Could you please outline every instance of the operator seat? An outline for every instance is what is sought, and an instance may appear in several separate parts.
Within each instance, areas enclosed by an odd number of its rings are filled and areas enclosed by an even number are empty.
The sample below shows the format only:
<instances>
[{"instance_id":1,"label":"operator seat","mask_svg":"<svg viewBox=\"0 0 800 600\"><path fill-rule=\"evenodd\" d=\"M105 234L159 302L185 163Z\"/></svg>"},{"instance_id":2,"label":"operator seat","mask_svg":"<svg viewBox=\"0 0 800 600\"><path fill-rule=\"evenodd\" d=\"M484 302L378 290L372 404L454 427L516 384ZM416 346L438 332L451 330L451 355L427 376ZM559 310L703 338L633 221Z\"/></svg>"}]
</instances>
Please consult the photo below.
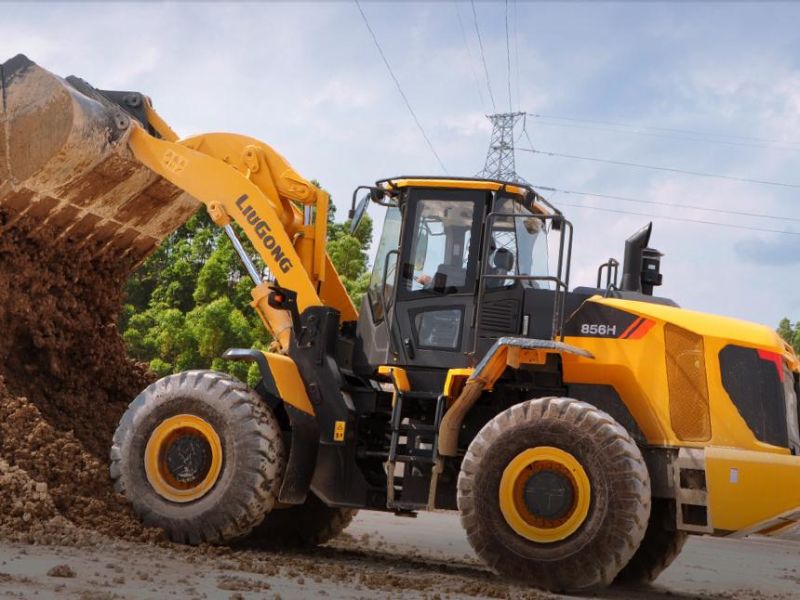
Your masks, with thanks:
<instances>
[{"instance_id":1,"label":"operator seat","mask_svg":"<svg viewBox=\"0 0 800 600\"><path fill-rule=\"evenodd\" d=\"M492 275L500 275L513 274L515 256L511 251L505 248L498 248L494 253L492 260L492 266L487 270L487 274ZM490 289L496 289L506 287L506 280L499 278L488 278L486 281L486 287Z\"/></svg>"}]
</instances>

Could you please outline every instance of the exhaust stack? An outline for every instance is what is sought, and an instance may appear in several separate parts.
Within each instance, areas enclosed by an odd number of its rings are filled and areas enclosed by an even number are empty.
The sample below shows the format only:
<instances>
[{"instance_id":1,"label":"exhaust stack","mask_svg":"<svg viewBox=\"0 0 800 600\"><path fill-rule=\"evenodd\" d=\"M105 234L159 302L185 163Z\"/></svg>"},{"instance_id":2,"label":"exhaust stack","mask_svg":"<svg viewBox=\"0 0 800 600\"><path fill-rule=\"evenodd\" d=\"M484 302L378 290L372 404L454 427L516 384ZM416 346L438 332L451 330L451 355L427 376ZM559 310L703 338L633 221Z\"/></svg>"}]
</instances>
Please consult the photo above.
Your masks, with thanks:
<instances>
[{"instance_id":1,"label":"exhaust stack","mask_svg":"<svg viewBox=\"0 0 800 600\"><path fill-rule=\"evenodd\" d=\"M627 239L625 244L623 273L621 289L627 291L642 292L642 269L643 251L648 245L652 229L652 221L650 223L635 233Z\"/></svg>"}]
</instances>

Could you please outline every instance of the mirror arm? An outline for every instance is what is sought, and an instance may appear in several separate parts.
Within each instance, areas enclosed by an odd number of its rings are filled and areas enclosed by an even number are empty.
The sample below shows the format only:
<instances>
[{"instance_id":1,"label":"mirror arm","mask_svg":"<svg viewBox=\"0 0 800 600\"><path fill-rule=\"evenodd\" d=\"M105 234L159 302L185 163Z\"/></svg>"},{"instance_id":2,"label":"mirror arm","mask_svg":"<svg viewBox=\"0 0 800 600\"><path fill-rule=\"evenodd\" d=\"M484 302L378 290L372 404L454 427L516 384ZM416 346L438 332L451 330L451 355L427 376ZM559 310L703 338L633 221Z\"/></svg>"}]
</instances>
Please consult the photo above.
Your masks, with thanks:
<instances>
[{"instance_id":1,"label":"mirror arm","mask_svg":"<svg viewBox=\"0 0 800 600\"><path fill-rule=\"evenodd\" d=\"M366 211L366 207L371 200L382 206L393 206L392 204L383 202L379 199L384 197L387 192L382 188L378 188L370 186L358 186L354 191L352 196L351 205L348 216L351 222L350 229L351 236L357 228ZM368 190L368 192L357 206L357 198L359 190ZM363 204L363 208L360 206Z\"/></svg>"}]
</instances>

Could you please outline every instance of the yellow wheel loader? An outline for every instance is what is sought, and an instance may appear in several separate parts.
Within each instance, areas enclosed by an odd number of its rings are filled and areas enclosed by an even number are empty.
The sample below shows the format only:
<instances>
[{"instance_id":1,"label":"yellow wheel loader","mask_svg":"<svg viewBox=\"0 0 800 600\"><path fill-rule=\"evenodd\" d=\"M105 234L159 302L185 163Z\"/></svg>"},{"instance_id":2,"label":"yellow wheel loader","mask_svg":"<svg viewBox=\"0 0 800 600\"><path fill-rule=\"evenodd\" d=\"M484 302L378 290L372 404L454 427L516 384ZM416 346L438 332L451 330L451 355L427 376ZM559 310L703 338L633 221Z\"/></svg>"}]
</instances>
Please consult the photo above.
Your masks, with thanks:
<instances>
[{"instance_id":1,"label":"yellow wheel loader","mask_svg":"<svg viewBox=\"0 0 800 600\"><path fill-rule=\"evenodd\" d=\"M370 202L385 207L385 218L367 294L356 311L326 253L327 194L299 175L268 145L247 136L215 133L179 139L141 93L98 90L76 78L62 80L19 55L2 65L2 140L0 147L0 207L4 219L47 220L140 261L202 202L214 222L225 230L253 280L252 305L275 340L270 352L230 348L225 358L257 363L262 379L253 390L228 375L209 371L187 371L158 380L133 400L118 427L111 450L111 477L145 523L161 527L174 541L223 543L246 535L271 545L324 543L345 528L358 508L411 515L420 510L457 510L476 553L499 574L552 590L597 588L617 580L651 581L672 562L689 534L728 536L776 533L800 521L800 440L797 397L800 362L789 346L767 327L682 309L673 301L653 294L660 281L660 252L649 246L650 225L628 238L622 263L611 260L601 266L594 287L569 287L572 227L563 213L525 184L472 178L402 176L355 189L351 220L355 227ZM249 256L237 235L247 236L259 257Z\"/></svg>"}]
</instances>

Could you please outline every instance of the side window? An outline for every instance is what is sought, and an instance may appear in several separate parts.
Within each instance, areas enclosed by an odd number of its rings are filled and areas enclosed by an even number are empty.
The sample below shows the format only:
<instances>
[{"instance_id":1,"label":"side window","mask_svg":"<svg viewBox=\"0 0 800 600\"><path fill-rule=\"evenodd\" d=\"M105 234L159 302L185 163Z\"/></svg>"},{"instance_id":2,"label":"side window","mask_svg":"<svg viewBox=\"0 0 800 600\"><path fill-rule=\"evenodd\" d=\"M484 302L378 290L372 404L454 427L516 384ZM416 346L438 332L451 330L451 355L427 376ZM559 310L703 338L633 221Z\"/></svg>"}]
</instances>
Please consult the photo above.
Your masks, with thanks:
<instances>
[{"instance_id":1,"label":"side window","mask_svg":"<svg viewBox=\"0 0 800 600\"><path fill-rule=\"evenodd\" d=\"M515 285L515 279L502 279L501 275L518 276L533 276L542 277L548 275L547 234L543 221L518 203L509 198L500 198L495 204L495 213L515 216L496 216L493 221L491 237L488 250L488 257L485 273L492 276L486 279L487 288L503 288ZM551 289L551 283L547 281L526 279L521 281L521 285L528 287Z\"/></svg>"},{"instance_id":2,"label":"side window","mask_svg":"<svg viewBox=\"0 0 800 600\"><path fill-rule=\"evenodd\" d=\"M464 306L454 308L434 309L426 309L413 313L414 330L416 337L416 345L423 348L453 350L460 348Z\"/></svg>"},{"instance_id":3,"label":"side window","mask_svg":"<svg viewBox=\"0 0 800 600\"><path fill-rule=\"evenodd\" d=\"M489 256L487 274L493 276L487 280L487 288L502 288L512 286L516 281L512 279L500 279L499 275L517 275L519 266L519 255L515 221L514 217L495 217L492 226L492 232L488 250ZM514 202L509 199L502 199L495 203L495 212L503 214L514 214Z\"/></svg>"},{"instance_id":4,"label":"side window","mask_svg":"<svg viewBox=\"0 0 800 600\"><path fill-rule=\"evenodd\" d=\"M433 293L444 294L466 291L470 248L470 236L474 221L475 202L471 201L424 199L417 202L413 235L408 261L403 269L403 281L404 289L416 293Z\"/></svg>"},{"instance_id":5,"label":"side window","mask_svg":"<svg viewBox=\"0 0 800 600\"><path fill-rule=\"evenodd\" d=\"M393 283L395 279L397 260L397 251L399 247L402 217L400 211L397 207L390 207L386 213L382 232L375 259L368 289L368 295L374 321L381 321L384 316L384 304L388 307L393 296ZM386 276L384 283L384 272Z\"/></svg>"}]
</instances>

